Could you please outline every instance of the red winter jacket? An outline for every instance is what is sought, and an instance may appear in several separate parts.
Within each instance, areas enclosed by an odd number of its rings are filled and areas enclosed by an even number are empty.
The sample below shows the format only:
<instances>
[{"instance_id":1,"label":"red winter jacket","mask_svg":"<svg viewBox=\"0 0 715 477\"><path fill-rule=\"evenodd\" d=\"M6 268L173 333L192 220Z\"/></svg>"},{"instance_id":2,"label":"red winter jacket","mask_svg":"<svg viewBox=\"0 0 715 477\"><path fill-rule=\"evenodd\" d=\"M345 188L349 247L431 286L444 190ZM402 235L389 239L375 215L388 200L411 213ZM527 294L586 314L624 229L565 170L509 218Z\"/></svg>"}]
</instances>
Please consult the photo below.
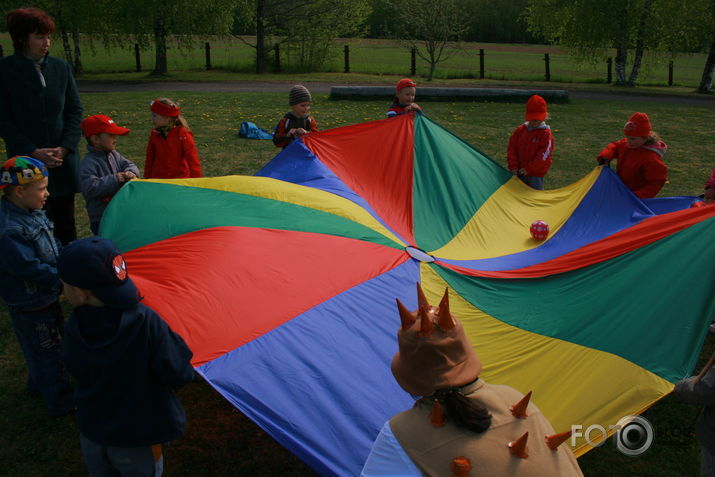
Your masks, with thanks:
<instances>
[{"instance_id":1,"label":"red winter jacket","mask_svg":"<svg viewBox=\"0 0 715 477\"><path fill-rule=\"evenodd\" d=\"M172 127L165 138L157 129L152 129L147 147L144 178L179 178L202 177L202 171L192 132L185 127Z\"/></svg>"},{"instance_id":2,"label":"red winter jacket","mask_svg":"<svg viewBox=\"0 0 715 477\"><path fill-rule=\"evenodd\" d=\"M710 177L707 181L705 185L705 189L715 188L715 169L713 169L713 170Z\"/></svg>"},{"instance_id":3,"label":"red winter jacket","mask_svg":"<svg viewBox=\"0 0 715 477\"><path fill-rule=\"evenodd\" d=\"M667 180L667 168L661 159L667 150L667 145L661 141L657 143L644 145L638 148L628 148L626 137L611 143L599 153L598 157L609 161L615 158L618 159L617 168L617 173L625 185L639 198L652 198L656 196Z\"/></svg>"},{"instance_id":4,"label":"red winter jacket","mask_svg":"<svg viewBox=\"0 0 715 477\"><path fill-rule=\"evenodd\" d=\"M543 177L548 171L552 162L552 155L554 148L553 138L549 126L543 123L539 127L532 129L528 129L527 124L523 124L516 129L509 140L507 155L507 162L509 171L514 171L522 168L526 170L526 175L533 177Z\"/></svg>"}]
</instances>

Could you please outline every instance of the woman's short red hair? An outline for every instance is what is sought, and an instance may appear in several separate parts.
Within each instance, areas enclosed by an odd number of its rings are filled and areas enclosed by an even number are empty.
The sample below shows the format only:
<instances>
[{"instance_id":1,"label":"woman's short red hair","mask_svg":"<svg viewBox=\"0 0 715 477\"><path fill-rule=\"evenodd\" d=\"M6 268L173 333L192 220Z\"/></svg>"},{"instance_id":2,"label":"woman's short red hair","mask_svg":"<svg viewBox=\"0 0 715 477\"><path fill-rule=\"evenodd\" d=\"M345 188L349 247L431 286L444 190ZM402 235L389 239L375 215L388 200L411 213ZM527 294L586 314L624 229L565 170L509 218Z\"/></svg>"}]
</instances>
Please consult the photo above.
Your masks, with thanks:
<instances>
[{"instance_id":1,"label":"woman's short red hair","mask_svg":"<svg viewBox=\"0 0 715 477\"><path fill-rule=\"evenodd\" d=\"M7 29L13 41L14 49L19 50L24 49L24 45L27 38L31 33L52 34L57 29L54 20L45 12L36 8L20 8L7 12L6 19Z\"/></svg>"}]
</instances>

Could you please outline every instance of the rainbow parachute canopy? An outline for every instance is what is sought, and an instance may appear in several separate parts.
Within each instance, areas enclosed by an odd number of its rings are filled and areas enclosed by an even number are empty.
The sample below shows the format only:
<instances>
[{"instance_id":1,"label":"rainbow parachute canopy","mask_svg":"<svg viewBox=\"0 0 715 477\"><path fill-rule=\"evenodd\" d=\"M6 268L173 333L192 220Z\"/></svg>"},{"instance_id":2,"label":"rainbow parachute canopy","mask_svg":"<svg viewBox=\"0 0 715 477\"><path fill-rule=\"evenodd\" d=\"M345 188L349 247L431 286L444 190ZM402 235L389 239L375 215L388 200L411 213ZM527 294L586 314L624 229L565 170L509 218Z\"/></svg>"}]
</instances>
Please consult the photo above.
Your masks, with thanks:
<instances>
[{"instance_id":1,"label":"rainbow parachute canopy","mask_svg":"<svg viewBox=\"0 0 715 477\"><path fill-rule=\"evenodd\" d=\"M715 248L707 237L715 236L715 207L688 208L693 198L637 199L609 168L598 167L580 181L558 190L534 191L484 155L423 115L392 118L314 133L292 143L254 177L237 176L199 179L132 181L110 202L100 233L113 239L125 256L130 273L147 300L193 348L195 369L235 406L322 475L357 475L381 426L393 415L411 407L414 399L399 388L389 371L400 321L394 302L397 297L410 309L416 309L415 283L420 281L430 301L437 302L448 285L452 312L458 316L484 365L483 379L528 392L559 433L575 425L614 425L623 416L640 412L671 391L675 382L693 370L715 304ZM537 219L549 223L551 233L544 243L532 240L528 226ZM578 456L590 449L581 438L574 449Z\"/></svg>"}]
</instances>

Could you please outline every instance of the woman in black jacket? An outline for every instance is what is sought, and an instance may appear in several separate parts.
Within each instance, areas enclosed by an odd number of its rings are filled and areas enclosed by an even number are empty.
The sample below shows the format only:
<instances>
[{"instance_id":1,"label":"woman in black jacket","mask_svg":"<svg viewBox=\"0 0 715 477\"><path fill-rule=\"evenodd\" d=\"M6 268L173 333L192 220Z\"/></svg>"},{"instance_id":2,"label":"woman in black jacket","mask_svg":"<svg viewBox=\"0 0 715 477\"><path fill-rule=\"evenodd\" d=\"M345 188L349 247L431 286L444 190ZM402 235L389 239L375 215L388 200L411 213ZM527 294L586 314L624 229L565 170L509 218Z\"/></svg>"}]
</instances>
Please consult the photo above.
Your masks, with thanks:
<instances>
[{"instance_id":1,"label":"woman in black jacket","mask_svg":"<svg viewBox=\"0 0 715 477\"><path fill-rule=\"evenodd\" d=\"M50 170L49 181L50 196L45 207L48 215L55 227L54 233L64 245L77 238L74 215L74 197L79 190L78 177L79 155L77 149L81 133L80 126L83 110L71 68L67 62L48 55L51 34L55 31L55 24L52 18L41 10L33 8L20 8L6 14L7 27L13 41L15 54L0 59L0 136L4 140L8 157L19 155L31 156L44 162Z\"/></svg>"}]
</instances>

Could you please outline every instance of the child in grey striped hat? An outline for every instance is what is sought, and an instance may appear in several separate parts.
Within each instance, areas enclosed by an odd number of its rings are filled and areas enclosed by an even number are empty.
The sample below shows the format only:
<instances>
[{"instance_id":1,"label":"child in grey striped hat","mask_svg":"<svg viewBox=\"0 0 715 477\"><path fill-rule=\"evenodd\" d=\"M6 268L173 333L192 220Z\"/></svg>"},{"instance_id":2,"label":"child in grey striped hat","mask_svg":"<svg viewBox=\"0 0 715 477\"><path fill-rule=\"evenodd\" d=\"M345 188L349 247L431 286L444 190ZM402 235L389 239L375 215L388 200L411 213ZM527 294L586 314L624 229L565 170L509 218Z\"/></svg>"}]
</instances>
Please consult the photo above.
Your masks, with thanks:
<instances>
[{"instance_id":1,"label":"child in grey striped hat","mask_svg":"<svg viewBox=\"0 0 715 477\"><path fill-rule=\"evenodd\" d=\"M291 88L289 95L289 105L291 109L279 122L275 129L273 140L274 144L278 147L284 148L294 140L308 133L318 131L317 123L313 117L309 115L312 97L308 89L301 85L296 85Z\"/></svg>"}]
</instances>

